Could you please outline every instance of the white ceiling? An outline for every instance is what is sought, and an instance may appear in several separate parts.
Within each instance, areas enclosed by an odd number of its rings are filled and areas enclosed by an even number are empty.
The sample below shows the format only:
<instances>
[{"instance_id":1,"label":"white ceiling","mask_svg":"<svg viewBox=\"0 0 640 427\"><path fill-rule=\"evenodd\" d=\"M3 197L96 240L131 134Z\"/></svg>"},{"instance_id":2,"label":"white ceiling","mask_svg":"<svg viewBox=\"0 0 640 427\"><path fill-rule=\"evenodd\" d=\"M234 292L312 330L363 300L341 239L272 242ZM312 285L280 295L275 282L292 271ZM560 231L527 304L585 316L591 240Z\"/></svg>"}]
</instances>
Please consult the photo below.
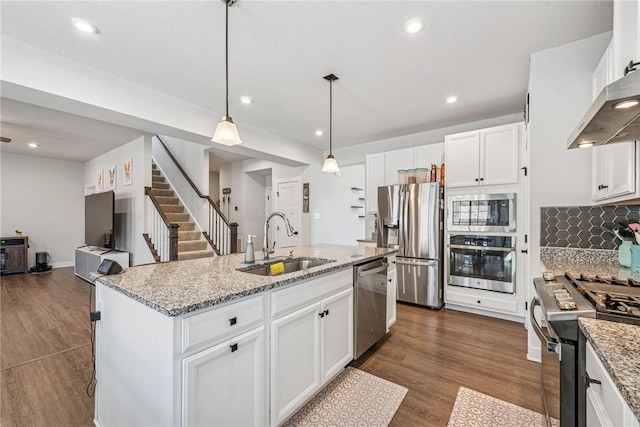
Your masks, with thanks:
<instances>
[{"instance_id":1,"label":"white ceiling","mask_svg":"<svg viewBox=\"0 0 640 427\"><path fill-rule=\"evenodd\" d=\"M530 53L612 30L612 1L294 1L241 0L230 9L230 115L235 119L322 149L328 146L329 88L323 76L332 72L340 78L333 86L333 147L340 147L499 116L522 111L528 78ZM202 1L87 1L3 2L0 33L179 98L221 114L224 110L224 4L218 0ZM93 37L78 33L69 23L72 16L88 19L101 30ZM403 30L405 21L420 16L427 24L421 33L409 34ZM22 127L46 134L46 127L35 115L20 119ZM239 95L251 95L256 101L251 105L240 104ZM444 103L449 95L459 96L456 105ZM315 137L313 131L325 128L325 136ZM78 136L90 132L79 124Z\"/></svg>"}]
</instances>

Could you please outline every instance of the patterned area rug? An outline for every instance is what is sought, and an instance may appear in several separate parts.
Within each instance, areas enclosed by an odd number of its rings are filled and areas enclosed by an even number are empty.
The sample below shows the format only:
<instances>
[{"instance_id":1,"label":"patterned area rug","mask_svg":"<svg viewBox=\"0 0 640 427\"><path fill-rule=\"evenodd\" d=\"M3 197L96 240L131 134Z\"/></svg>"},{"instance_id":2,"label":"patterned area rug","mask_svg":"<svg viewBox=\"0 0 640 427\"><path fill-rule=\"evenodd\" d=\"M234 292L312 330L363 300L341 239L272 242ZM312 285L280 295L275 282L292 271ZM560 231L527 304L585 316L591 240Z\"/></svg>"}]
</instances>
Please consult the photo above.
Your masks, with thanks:
<instances>
[{"instance_id":1,"label":"patterned area rug","mask_svg":"<svg viewBox=\"0 0 640 427\"><path fill-rule=\"evenodd\" d=\"M546 424L544 415L521 407L464 387L460 387L449 420L448 427L546 427ZM559 426L558 420L553 420L555 425Z\"/></svg>"},{"instance_id":2,"label":"patterned area rug","mask_svg":"<svg viewBox=\"0 0 640 427\"><path fill-rule=\"evenodd\" d=\"M365 427L382 426L388 426L408 390L401 386L352 367L347 367L344 371L295 414L283 425L288 427L297 426L361 426Z\"/></svg>"}]
</instances>

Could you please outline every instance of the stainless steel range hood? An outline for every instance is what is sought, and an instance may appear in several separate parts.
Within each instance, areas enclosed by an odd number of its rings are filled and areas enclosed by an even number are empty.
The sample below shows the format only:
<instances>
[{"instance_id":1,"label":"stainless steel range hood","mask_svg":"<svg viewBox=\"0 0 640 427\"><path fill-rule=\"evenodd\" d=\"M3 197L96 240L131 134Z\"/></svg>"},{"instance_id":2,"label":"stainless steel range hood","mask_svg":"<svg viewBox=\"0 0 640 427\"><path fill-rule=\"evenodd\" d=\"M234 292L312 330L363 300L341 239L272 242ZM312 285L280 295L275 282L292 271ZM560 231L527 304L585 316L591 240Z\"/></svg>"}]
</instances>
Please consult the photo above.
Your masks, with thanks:
<instances>
[{"instance_id":1,"label":"stainless steel range hood","mask_svg":"<svg viewBox=\"0 0 640 427\"><path fill-rule=\"evenodd\" d=\"M583 146L600 145L640 139L640 72L636 71L610 84L603 89L571 135L568 140L568 149L577 148ZM634 105L622 109L624 101L639 101Z\"/></svg>"}]
</instances>

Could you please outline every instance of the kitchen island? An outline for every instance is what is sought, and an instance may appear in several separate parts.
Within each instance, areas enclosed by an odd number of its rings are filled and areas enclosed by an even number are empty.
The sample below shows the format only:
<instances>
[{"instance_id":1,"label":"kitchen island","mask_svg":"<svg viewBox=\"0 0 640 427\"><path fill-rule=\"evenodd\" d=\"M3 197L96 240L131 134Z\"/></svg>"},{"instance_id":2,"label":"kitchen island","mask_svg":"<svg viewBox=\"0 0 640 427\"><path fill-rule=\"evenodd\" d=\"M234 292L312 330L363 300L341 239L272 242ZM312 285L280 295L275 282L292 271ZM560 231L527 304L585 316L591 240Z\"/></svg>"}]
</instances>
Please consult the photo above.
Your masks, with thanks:
<instances>
[{"instance_id":1,"label":"kitchen island","mask_svg":"<svg viewBox=\"0 0 640 427\"><path fill-rule=\"evenodd\" d=\"M311 258L327 262L322 265L277 276L262 276L239 270L245 268L243 254L132 267L118 275L96 278L96 310L101 311L101 320L97 322L96 363L97 380L95 423L105 427L115 425L277 425L284 421L344 368L353 359L353 265L381 258L396 252L389 249L323 245L279 249L271 258L282 260L291 254L293 258Z\"/></svg>"}]
</instances>

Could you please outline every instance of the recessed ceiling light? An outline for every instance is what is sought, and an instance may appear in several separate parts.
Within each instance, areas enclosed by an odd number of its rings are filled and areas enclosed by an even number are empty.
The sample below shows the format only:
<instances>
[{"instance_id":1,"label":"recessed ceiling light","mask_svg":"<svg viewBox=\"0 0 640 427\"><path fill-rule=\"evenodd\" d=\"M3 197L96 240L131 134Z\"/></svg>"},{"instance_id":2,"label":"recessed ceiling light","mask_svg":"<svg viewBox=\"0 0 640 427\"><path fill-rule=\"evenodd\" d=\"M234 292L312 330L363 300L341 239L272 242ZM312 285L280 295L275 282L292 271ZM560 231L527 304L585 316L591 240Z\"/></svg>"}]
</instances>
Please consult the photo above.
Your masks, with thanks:
<instances>
[{"instance_id":1,"label":"recessed ceiling light","mask_svg":"<svg viewBox=\"0 0 640 427\"><path fill-rule=\"evenodd\" d=\"M458 98L455 96L449 96L446 100L447 103L451 104L457 102Z\"/></svg>"},{"instance_id":2,"label":"recessed ceiling light","mask_svg":"<svg viewBox=\"0 0 640 427\"><path fill-rule=\"evenodd\" d=\"M38 148L39 146L39 144L35 143L28 143L27 145L32 148Z\"/></svg>"},{"instance_id":3,"label":"recessed ceiling light","mask_svg":"<svg viewBox=\"0 0 640 427\"><path fill-rule=\"evenodd\" d=\"M315 133L316 136L321 136L323 135L323 131L319 129L320 130L316 130Z\"/></svg>"},{"instance_id":4,"label":"recessed ceiling light","mask_svg":"<svg viewBox=\"0 0 640 427\"><path fill-rule=\"evenodd\" d=\"M414 18L410 20L405 24L405 30L409 33L416 33L420 31L424 26L424 22L422 19L418 18Z\"/></svg>"},{"instance_id":5,"label":"recessed ceiling light","mask_svg":"<svg viewBox=\"0 0 640 427\"><path fill-rule=\"evenodd\" d=\"M79 18L73 18L72 23L76 29L83 32L91 34L94 34L98 33L98 28L94 25L87 21Z\"/></svg>"},{"instance_id":6,"label":"recessed ceiling light","mask_svg":"<svg viewBox=\"0 0 640 427\"><path fill-rule=\"evenodd\" d=\"M241 96L240 99L241 103L245 104L249 104L253 103L253 99L251 97L247 96Z\"/></svg>"}]
</instances>

